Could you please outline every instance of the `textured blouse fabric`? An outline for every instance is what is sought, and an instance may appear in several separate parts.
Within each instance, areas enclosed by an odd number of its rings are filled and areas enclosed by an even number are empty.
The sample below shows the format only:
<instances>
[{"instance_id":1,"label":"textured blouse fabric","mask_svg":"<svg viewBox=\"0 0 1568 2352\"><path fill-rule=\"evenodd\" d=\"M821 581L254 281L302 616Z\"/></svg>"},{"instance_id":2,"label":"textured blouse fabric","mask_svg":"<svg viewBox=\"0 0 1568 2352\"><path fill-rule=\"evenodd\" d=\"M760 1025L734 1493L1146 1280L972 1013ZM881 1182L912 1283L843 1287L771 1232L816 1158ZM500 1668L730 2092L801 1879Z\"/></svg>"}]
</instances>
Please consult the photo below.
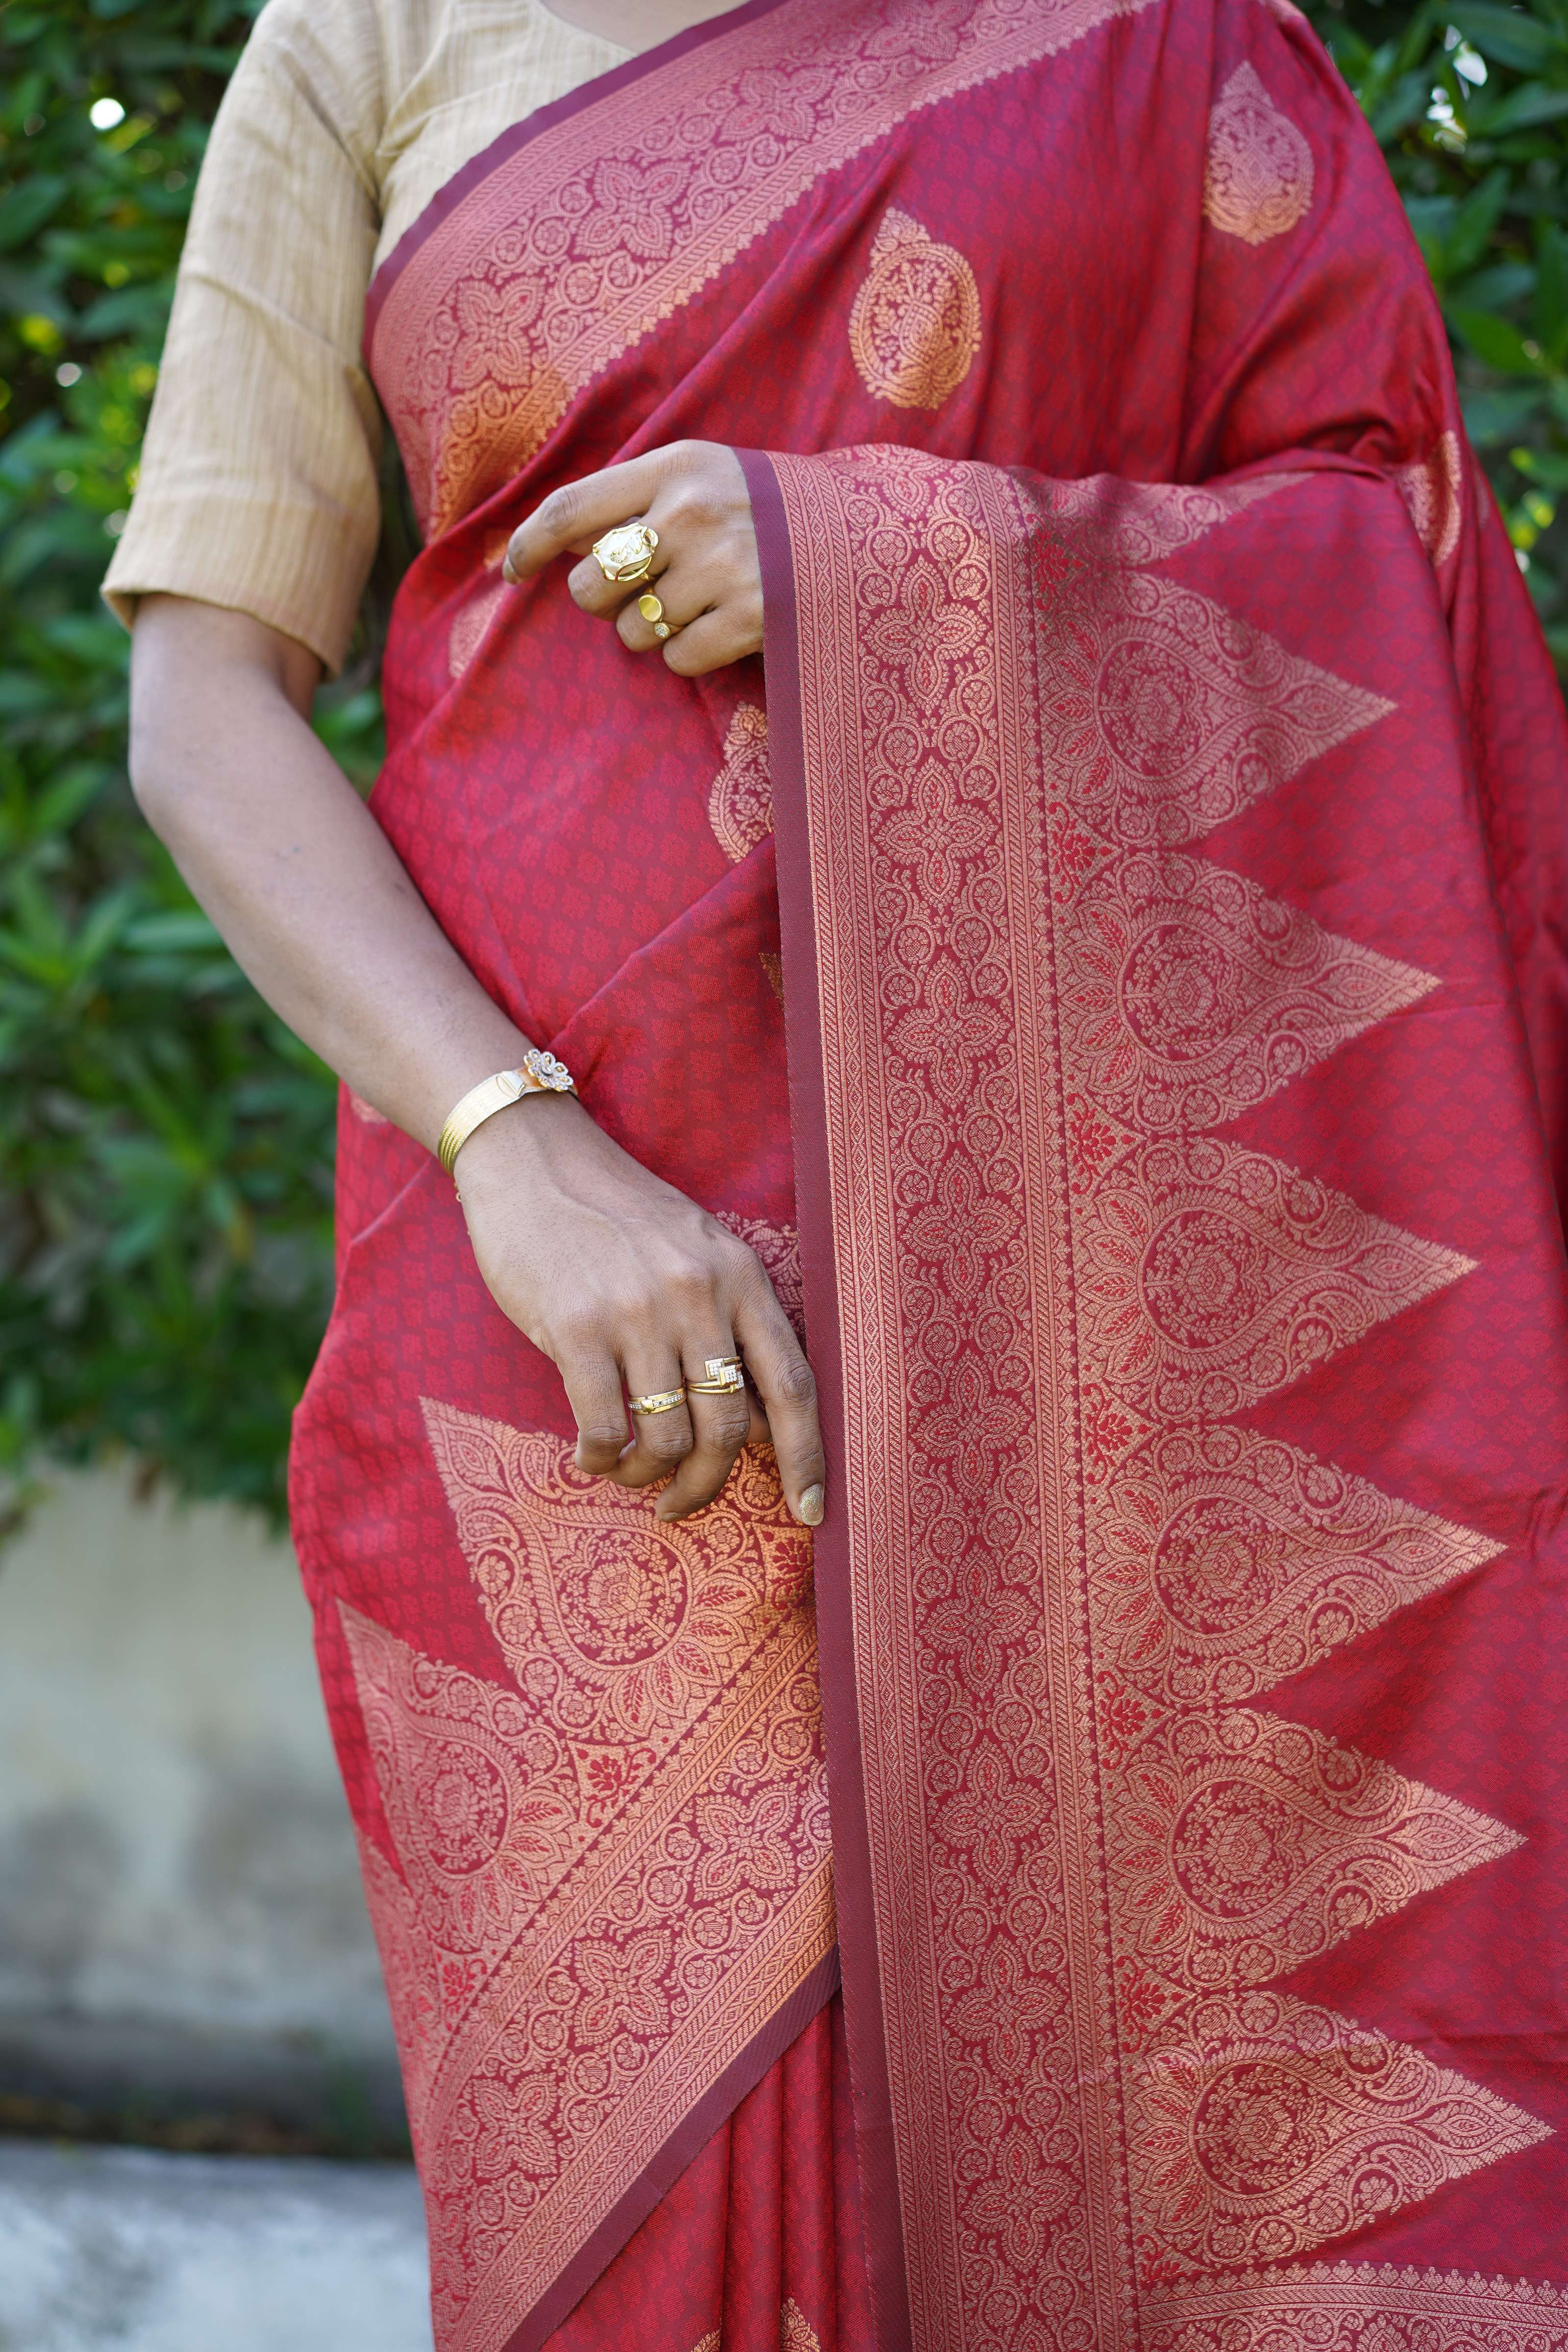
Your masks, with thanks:
<instances>
[{"instance_id":1,"label":"textured blouse fabric","mask_svg":"<svg viewBox=\"0 0 1568 2352\"><path fill-rule=\"evenodd\" d=\"M511 124L624 60L629 51L565 23L535 0L268 0L220 107L199 183L132 514L104 584L110 605L129 623L140 593L168 592L247 612L307 645L332 670L342 664L377 539L380 413L360 357L365 293L373 273L447 179Z\"/></svg>"}]
</instances>

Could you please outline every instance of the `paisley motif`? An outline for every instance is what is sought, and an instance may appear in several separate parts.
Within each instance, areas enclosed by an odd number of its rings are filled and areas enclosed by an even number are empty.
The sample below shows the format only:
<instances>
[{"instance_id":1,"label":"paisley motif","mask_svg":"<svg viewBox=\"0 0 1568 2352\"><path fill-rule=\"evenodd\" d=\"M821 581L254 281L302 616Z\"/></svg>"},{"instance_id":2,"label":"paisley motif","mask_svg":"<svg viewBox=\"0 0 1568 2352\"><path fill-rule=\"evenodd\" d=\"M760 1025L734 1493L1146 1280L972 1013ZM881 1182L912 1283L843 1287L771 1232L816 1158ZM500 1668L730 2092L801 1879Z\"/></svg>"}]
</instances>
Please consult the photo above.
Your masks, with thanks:
<instances>
[{"instance_id":1,"label":"paisley motif","mask_svg":"<svg viewBox=\"0 0 1568 2352\"><path fill-rule=\"evenodd\" d=\"M1471 1261L1375 1218L1344 1195L1259 1153L1204 1139L1147 1145L1115 1163L1086 1206L1081 1230L1084 1272L1083 1316L1108 1384L1141 1412L1181 1421L1226 1418L1284 1387L1383 1321L1469 1272Z\"/></svg>"},{"instance_id":2,"label":"paisley motif","mask_svg":"<svg viewBox=\"0 0 1568 2352\"><path fill-rule=\"evenodd\" d=\"M845 1549L864 1736L900 1735L866 1770L871 1898L900 1997L884 2007L907 2242L928 2251L912 2282L924 2343L1107 2342L1182 2282L1295 2260L1545 2136L1546 2127L1472 2080L1264 1982L1521 1843L1512 1828L1246 1701L1500 1549L1234 1418L1471 1269L1458 1251L1394 1226L1315 1177L1203 1130L1263 1100L1360 1029L1418 1004L1433 979L1307 922L1188 848L1388 712L1388 702L1321 668L1185 585L1109 561L1121 527L1100 514L1075 545L1068 498L891 446L771 462L784 501L801 608L834 614L811 637L802 719L824 1055L835 1245L854 1258L853 1317L843 1323L847 1465L862 1507ZM1130 2196L1134 2239L1124 2285L1097 2287L1087 2249L1112 2175ZM1042 1470L1047 1396L1073 1400L1081 1483L1070 1495ZM1089 1585L1074 1613L1051 1561L1082 1545ZM1005 616L1026 604L1036 630L1022 686ZM1137 560L1158 556L1157 520L1131 502ZM1053 1266L1071 1267L1072 1309L1051 1306Z\"/></svg>"},{"instance_id":3,"label":"paisley motif","mask_svg":"<svg viewBox=\"0 0 1568 2352\"><path fill-rule=\"evenodd\" d=\"M1109 1647L1104 1688L1143 1693L1158 1706L1245 1702L1499 1553L1500 1543L1380 1493L1373 1486L1279 1440L1237 1427L1179 1429L1125 1454L1097 1523L1090 1563Z\"/></svg>"},{"instance_id":4,"label":"paisley motif","mask_svg":"<svg viewBox=\"0 0 1568 2352\"><path fill-rule=\"evenodd\" d=\"M893 206L884 215L872 247L868 272L856 297L848 324L850 348L861 377L873 395L899 407L937 410L966 378L981 342L982 320L979 289L971 265L954 247L934 240L919 220Z\"/></svg>"},{"instance_id":5,"label":"paisley motif","mask_svg":"<svg viewBox=\"0 0 1568 2352\"><path fill-rule=\"evenodd\" d=\"M1546 2126L1421 2053L1287 1995L1256 1992L1207 1998L1184 2015L1181 2027L1158 2041L1132 2078L1129 2143L1142 2278L1147 2285L1295 2258L1434 2192L1443 2182L1551 2137Z\"/></svg>"},{"instance_id":6,"label":"paisley motif","mask_svg":"<svg viewBox=\"0 0 1568 2352\"><path fill-rule=\"evenodd\" d=\"M1100 1111L1124 1127L1153 1133L1219 1124L1263 1099L1368 1027L1424 997L1436 983L1433 978L1324 929L1242 877L1179 854L1126 855L1101 867L1078 896L1068 937L1076 982L1064 1004L1064 1038L1079 1081Z\"/></svg>"},{"instance_id":7,"label":"paisley motif","mask_svg":"<svg viewBox=\"0 0 1568 2352\"><path fill-rule=\"evenodd\" d=\"M1512 1850L1522 1842L1513 1831L1313 1730L1235 1707L1215 1719L1194 1714L1157 1721L1120 1764L1107 1804L1108 1874L1121 1925L1121 1947L1141 1975L1183 1993L1231 1985L1253 1985L1284 1973L1427 1889Z\"/></svg>"},{"instance_id":8,"label":"paisley motif","mask_svg":"<svg viewBox=\"0 0 1568 2352\"><path fill-rule=\"evenodd\" d=\"M498 1645L498 1680L430 1657L344 1604L340 1609L393 1852L365 1841L365 1882L387 1978L432 2228L432 2290L438 2340L460 2347L497 2342L555 2274L563 2232L610 2214L691 2106L829 1960L836 1935L809 1574L812 1538L788 1517L770 1457L745 1454L723 1496L698 1518L666 1528L642 1497L576 1474L570 1443L426 1401L425 1422L468 1564ZM637 2131L608 2129L631 2099Z\"/></svg>"},{"instance_id":9,"label":"paisley motif","mask_svg":"<svg viewBox=\"0 0 1568 2352\"><path fill-rule=\"evenodd\" d=\"M728 74L723 37L596 102L592 142L568 120L510 152L389 280L370 332L374 376L405 457L415 504L426 536L439 534L523 466L581 391L655 326L683 307L815 184L921 108L1069 46L1110 18L1138 13L1149 0L980 0L962 11L922 8L885 31L874 59L861 54L862 32L834 0L815 0L740 30ZM890 304L891 341L881 345L881 305L867 322L868 350L894 389L929 394L953 368L969 317L944 247L905 263L909 295ZM918 340L930 305L938 341Z\"/></svg>"},{"instance_id":10,"label":"paisley motif","mask_svg":"<svg viewBox=\"0 0 1568 2352\"><path fill-rule=\"evenodd\" d=\"M1047 795L1089 826L1127 845L1189 844L1279 787L1310 761L1386 715L1393 706L1304 660L1193 590L1143 572L1109 571L1087 576L1052 606L1039 641L1045 783Z\"/></svg>"},{"instance_id":11,"label":"paisley motif","mask_svg":"<svg viewBox=\"0 0 1568 2352\"><path fill-rule=\"evenodd\" d=\"M426 1424L497 1642L524 1688L572 1692L566 1717L585 1759L599 1741L649 1743L648 1753L661 1752L804 1596L809 1577L810 1538L789 1517L774 1472L756 1455L742 1456L721 1504L691 1522L658 1522L646 1496L576 1471L571 1442L484 1422L426 1400Z\"/></svg>"},{"instance_id":12,"label":"paisley motif","mask_svg":"<svg viewBox=\"0 0 1568 2352\"><path fill-rule=\"evenodd\" d=\"M768 765L766 714L759 706L743 702L737 706L727 730L721 763L710 790L709 820L718 844L733 864L744 858L773 829L771 782Z\"/></svg>"},{"instance_id":13,"label":"paisley motif","mask_svg":"<svg viewBox=\"0 0 1568 2352\"><path fill-rule=\"evenodd\" d=\"M1463 520L1463 456L1457 433L1445 431L1429 456L1393 468L1394 479L1434 569L1443 566L1457 550Z\"/></svg>"},{"instance_id":14,"label":"paisley motif","mask_svg":"<svg viewBox=\"0 0 1568 2352\"><path fill-rule=\"evenodd\" d=\"M1141 568L1163 560L1237 516L1258 500L1289 487L1295 478L1289 475L1259 475L1212 487L1137 482L1120 476L1100 475L1045 485L1045 495L1056 530L1066 544L1100 562Z\"/></svg>"},{"instance_id":15,"label":"paisley motif","mask_svg":"<svg viewBox=\"0 0 1568 2352\"><path fill-rule=\"evenodd\" d=\"M1253 66L1243 62L1227 79L1211 113L1204 191L1204 212L1215 227L1250 245L1259 245L1293 228L1311 208L1315 170L1310 146L1294 122L1276 106Z\"/></svg>"},{"instance_id":16,"label":"paisley motif","mask_svg":"<svg viewBox=\"0 0 1568 2352\"><path fill-rule=\"evenodd\" d=\"M538 1904L580 1849L583 1834L576 1774L567 1745L520 1696L425 1656L343 1604L341 1610L383 1798L404 1868L427 1929L444 1952L488 1964L512 1941L519 1917ZM465 1997L471 1987L465 1972L447 1986Z\"/></svg>"}]
</instances>

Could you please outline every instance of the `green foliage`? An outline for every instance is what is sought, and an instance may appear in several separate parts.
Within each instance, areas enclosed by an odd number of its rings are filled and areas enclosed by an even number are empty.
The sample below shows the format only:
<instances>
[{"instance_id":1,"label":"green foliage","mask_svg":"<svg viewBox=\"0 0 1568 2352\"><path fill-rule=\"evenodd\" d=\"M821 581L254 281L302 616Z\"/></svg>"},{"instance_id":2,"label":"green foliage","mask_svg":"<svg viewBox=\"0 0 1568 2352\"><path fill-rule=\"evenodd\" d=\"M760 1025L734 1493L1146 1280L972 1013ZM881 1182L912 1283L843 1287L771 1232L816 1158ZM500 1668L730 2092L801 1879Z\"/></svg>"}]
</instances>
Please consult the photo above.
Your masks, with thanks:
<instances>
[{"instance_id":1,"label":"green foliage","mask_svg":"<svg viewBox=\"0 0 1568 2352\"><path fill-rule=\"evenodd\" d=\"M1318 0L1310 11L1383 145L1442 301L1454 344L1468 430L1485 461L1560 668L1568 667L1568 541L1556 512L1568 485L1568 0L1531 0L1527 8L1496 5L1496 0L1449 0L1449 5L1379 5L1379 0Z\"/></svg>"},{"instance_id":2,"label":"green foliage","mask_svg":"<svg viewBox=\"0 0 1568 2352\"><path fill-rule=\"evenodd\" d=\"M126 641L98 603L98 583L128 505L193 184L221 86L260 0L0 0L0 1471L16 1515L31 1465L124 1446L184 1492L229 1495L279 1512L288 1417L309 1366L328 1300L331 1087L326 1072L260 1005L135 814L124 777ZM1555 510L1568 486L1568 0L1450 0L1446 7L1393 0L1317 0L1311 13L1387 152L1455 335L1470 434L1486 457L1556 653L1568 664L1568 560ZM358 782L369 782L380 748L371 632L352 674L321 698L318 726Z\"/></svg>"},{"instance_id":3,"label":"green foliage","mask_svg":"<svg viewBox=\"0 0 1568 2352\"><path fill-rule=\"evenodd\" d=\"M329 1297L331 1087L328 1075L259 1003L134 811L123 772L128 640L97 599L99 583L128 504L195 176L213 110L258 0L51 0L47 8L0 10L0 1513L19 1516L30 1465L124 1446L185 1492L228 1495L279 1514L289 1415L309 1368ZM321 730L359 779L374 772L380 711L363 678L327 697Z\"/></svg>"}]
</instances>

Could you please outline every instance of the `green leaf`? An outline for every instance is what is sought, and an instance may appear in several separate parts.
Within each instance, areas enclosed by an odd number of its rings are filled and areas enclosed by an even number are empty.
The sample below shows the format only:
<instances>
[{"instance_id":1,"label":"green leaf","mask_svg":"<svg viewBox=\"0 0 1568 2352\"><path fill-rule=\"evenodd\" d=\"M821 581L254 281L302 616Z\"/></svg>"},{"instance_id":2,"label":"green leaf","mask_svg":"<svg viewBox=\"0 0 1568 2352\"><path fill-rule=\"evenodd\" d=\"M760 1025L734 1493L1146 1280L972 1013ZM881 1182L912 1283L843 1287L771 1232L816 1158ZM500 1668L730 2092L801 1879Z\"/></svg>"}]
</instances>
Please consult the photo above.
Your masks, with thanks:
<instances>
[{"instance_id":1,"label":"green leaf","mask_svg":"<svg viewBox=\"0 0 1568 2352\"><path fill-rule=\"evenodd\" d=\"M46 787L34 811L32 831L35 838L45 838L54 833L65 833L103 790L108 780L108 770L97 763L83 762L65 771Z\"/></svg>"},{"instance_id":2,"label":"green leaf","mask_svg":"<svg viewBox=\"0 0 1568 2352\"><path fill-rule=\"evenodd\" d=\"M19 182L0 201L0 251L10 252L36 235L64 202L70 186L66 177L39 173Z\"/></svg>"},{"instance_id":3,"label":"green leaf","mask_svg":"<svg viewBox=\"0 0 1568 2352\"><path fill-rule=\"evenodd\" d=\"M1531 481L1538 481L1552 489L1568 489L1568 453L1519 448L1510 452L1510 462Z\"/></svg>"},{"instance_id":4,"label":"green leaf","mask_svg":"<svg viewBox=\"0 0 1568 2352\"><path fill-rule=\"evenodd\" d=\"M1447 288L1447 298L1450 304L1468 310L1508 310L1535 291L1537 269L1528 263L1504 261L1491 264Z\"/></svg>"},{"instance_id":5,"label":"green leaf","mask_svg":"<svg viewBox=\"0 0 1568 2352\"><path fill-rule=\"evenodd\" d=\"M1425 114L1431 97L1432 78L1430 70L1416 70L1402 75L1387 96L1370 113L1371 127L1380 144L1391 142Z\"/></svg>"},{"instance_id":6,"label":"green leaf","mask_svg":"<svg viewBox=\"0 0 1568 2352\"><path fill-rule=\"evenodd\" d=\"M1536 336L1552 362L1561 359L1568 349L1568 237L1555 222L1544 221L1538 233L1533 320Z\"/></svg>"},{"instance_id":7,"label":"green leaf","mask_svg":"<svg viewBox=\"0 0 1568 2352\"><path fill-rule=\"evenodd\" d=\"M1501 373L1537 374L1542 371L1539 347L1532 352L1518 329L1492 313L1453 308L1447 312L1450 323L1479 358Z\"/></svg>"},{"instance_id":8,"label":"green leaf","mask_svg":"<svg viewBox=\"0 0 1568 2352\"><path fill-rule=\"evenodd\" d=\"M142 917L131 923L125 933L125 945L139 953L180 950L226 951L220 934L204 913L193 908Z\"/></svg>"},{"instance_id":9,"label":"green leaf","mask_svg":"<svg viewBox=\"0 0 1568 2352\"><path fill-rule=\"evenodd\" d=\"M1446 10L1449 22L1489 60L1529 73L1536 73L1563 53L1563 42L1552 26L1520 10L1479 4L1481 0L1456 0Z\"/></svg>"},{"instance_id":10,"label":"green leaf","mask_svg":"<svg viewBox=\"0 0 1568 2352\"><path fill-rule=\"evenodd\" d=\"M75 317L74 332L84 341L101 341L113 337L129 335L151 343L161 341L172 305L174 289L171 282L158 282L127 287L101 296Z\"/></svg>"},{"instance_id":11,"label":"green leaf","mask_svg":"<svg viewBox=\"0 0 1568 2352\"><path fill-rule=\"evenodd\" d=\"M1510 132L1568 118L1568 89L1552 88L1535 81L1516 89L1491 106L1477 101L1468 111L1468 126L1473 138L1497 138Z\"/></svg>"},{"instance_id":12,"label":"green leaf","mask_svg":"<svg viewBox=\"0 0 1568 2352\"><path fill-rule=\"evenodd\" d=\"M1504 165L1492 170L1461 204L1444 244L1445 268L1450 278L1459 278L1475 268L1486 251L1508 202L1511 187L1511 175Z\"/></svg>"}]
</instances>

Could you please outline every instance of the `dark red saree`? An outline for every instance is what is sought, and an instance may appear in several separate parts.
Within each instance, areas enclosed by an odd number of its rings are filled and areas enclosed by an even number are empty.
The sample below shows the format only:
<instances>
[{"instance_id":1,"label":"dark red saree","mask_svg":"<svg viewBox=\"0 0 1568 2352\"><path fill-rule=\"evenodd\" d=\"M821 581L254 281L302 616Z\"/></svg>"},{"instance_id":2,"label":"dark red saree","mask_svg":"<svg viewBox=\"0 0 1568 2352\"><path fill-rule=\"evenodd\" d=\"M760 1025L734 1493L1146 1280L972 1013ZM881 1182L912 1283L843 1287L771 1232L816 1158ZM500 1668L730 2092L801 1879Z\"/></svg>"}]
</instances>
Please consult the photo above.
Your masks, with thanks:
<instances>
[{"instance_id":1,"label":"dark red saree","mask_svg":"<svg viewBox=\"0 0 1568 2352\"><path fill-rule=\"evenodd\" d=\"M1276 0L756 0L519 125L450 184L375 282L367 347L429 534L402 594L385 672L393 746L373 806L443 926L524 1030L567 1058L603 1125L755 1245L808 1331L831 1447L830 1515L812 1550L759 1455L690 1523L576 1474L560 1383L483 1292L447 1181L395 1130L344 1106L338 1306L297 1430L295 1517L400 2038L430 2221L440 2352L1542 2352L1568 2347L1568 1826L1563 1599L1568 1318L1550 1157L1563 1147L1568 742L1515 561L1464 447L1440 322L1378 154L1310 31ZM554 484L687 435L742 450L766 572L766 659L686 685L574 612L559 573L512 592L497 570L510 528Z\"/></svg>"}]
</instances>

